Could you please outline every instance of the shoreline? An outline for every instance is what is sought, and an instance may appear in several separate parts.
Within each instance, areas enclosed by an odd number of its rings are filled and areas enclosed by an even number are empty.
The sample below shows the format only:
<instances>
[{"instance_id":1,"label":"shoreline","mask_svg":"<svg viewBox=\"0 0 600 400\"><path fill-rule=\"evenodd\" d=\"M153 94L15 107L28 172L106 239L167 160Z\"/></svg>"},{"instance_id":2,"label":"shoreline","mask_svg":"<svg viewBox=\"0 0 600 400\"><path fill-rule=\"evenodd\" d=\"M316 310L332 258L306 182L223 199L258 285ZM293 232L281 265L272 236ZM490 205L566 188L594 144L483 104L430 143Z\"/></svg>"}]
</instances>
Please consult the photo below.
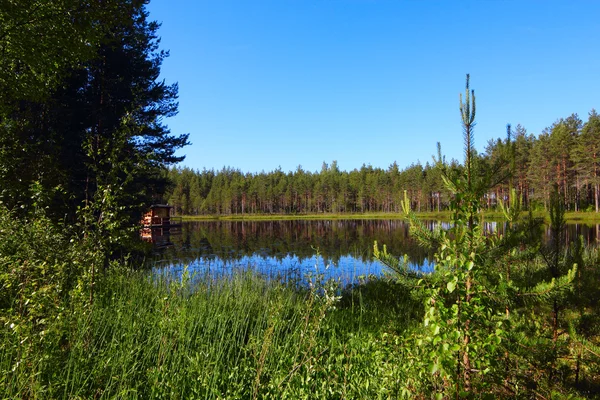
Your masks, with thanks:
<instances>
[{"instance_id":1,"label":"shoreline","mask_svg":"<svg viewBox=\"0 0 600 400\"><path fill-rule=\"evenodd\" d=\"M403 213L391 213L330 213L308 214L241 214L219 215L185 215L181 216L183 221L271 221L294 220L353 220L386 219L398 220L407 219ZM600 213L592 212L565 212L565 219L566 223L600 224ZM419 219L449 221L451 214L447 211L440 212L427 212L415 213ZM504 220L503 214L500 212L484 212L483 215L485 220L500 222ZM547 212L533 212L534 217L548 219Z\"/></svg>"}]
</instances>

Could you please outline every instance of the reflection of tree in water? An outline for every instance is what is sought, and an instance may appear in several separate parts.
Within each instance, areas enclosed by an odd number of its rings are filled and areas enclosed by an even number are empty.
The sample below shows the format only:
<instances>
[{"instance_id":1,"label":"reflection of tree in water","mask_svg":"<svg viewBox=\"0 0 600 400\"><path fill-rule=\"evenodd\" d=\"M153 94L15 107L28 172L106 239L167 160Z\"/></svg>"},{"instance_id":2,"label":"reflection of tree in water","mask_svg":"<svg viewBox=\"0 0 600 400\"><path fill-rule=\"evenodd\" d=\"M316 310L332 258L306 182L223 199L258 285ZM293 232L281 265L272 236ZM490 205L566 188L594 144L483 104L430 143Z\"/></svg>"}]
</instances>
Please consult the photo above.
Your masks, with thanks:
<instances>
[{"instance_id":1,"label":"reflection of tree in water","mask_svg":"<svg viewBox=\"0 0 600 400\"><path fill-rule=\"evenodd\" d=\"M364 263L372 261L372 248L374 241L387 246L391 254L408 254L413 264L419 266L431 263L432 255L418 246L416 242L409 238L409 226L403 220L289 220L287 221L213 221L187 222L183 224L180 234L171 234L172 247L163 250L156 256L166 262L190 263L200 258L218 258L226 262L234 262L246 257L256 256L271 257L280 260L289 256L296 256L301 260L309 259L316 254L317 249L326 262L338 263L340 257L349 256ZM567 241L572 240L580 234L584 236L584 242L590 244L596 243L599 225L590 226L573 224L567 226ZM503 223L486 223L486 229L503 232ZM427 221L428 228L432 229L439 223L431 221ZM442 228L447 228L446 223L442 223Z\"/></svg>"},{"instance_id":2,"label":"reflection of tree in water","mask_svg":"<svg viewBox=\"0 0 600 400\"><path fill-rule=\"evenodd\" d=\"M600 224L566 224L566 232L564 236L565 246L569 246L578 236L583 236L583 242L585 246L597 246L599 242L600 238ZM546 226L545 233L546 237L549 237L550 233L550 228Z\"/></svg>"},{"instance_id":3,"label":"reflection of tree in water","mask_svg":"<svg viewBox=\"0 0 600 400\"><path fill-rule=\"evenodd\" d=\"M165 250L159 257L163 259L190 262L201 257L218 257L225 261L236 261L245 256L257 255L282 259L289 255L294 255L301 259L313 257L318 250L322 257L329 262L337 263L340 257L349 255L363 262L373 261L371 252L374 240L387 245L389 249L397 254L408 254L415 264L422 265L430 255L408 237L408 225L399 220L323 220L313 221L302 220L298 221L228 221L188 222L183 224L181 234L170 236L174 246Z\"/></svg>"}]
</instances>

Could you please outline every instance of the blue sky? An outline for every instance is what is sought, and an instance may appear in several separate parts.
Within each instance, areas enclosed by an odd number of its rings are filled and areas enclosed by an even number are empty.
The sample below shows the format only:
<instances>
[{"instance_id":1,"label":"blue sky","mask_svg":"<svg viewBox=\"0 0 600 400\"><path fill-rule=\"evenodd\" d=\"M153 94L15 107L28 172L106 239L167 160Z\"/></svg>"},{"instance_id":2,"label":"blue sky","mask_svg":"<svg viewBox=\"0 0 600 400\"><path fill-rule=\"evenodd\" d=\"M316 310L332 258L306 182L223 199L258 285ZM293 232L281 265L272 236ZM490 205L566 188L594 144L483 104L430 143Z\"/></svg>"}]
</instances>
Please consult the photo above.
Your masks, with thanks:
<instances>
[{"instance_id":1,"label":"blue sky","mask_svg":"<svg viewBox=\"0 0 600 400\"><path fill-rule=\"evenodd\" d=\"M488 140L505 136L506 123L520 124L536 135L558 119L576 113L585 121L591 108L600 109L600 1L508 1L292 0L211 0L152 0L148 7L151 18L160 22L161 48L171 51L162 68L162 76L168 83L179 82L179 115L165 121L174 133L189 133L192 144L181 151L187 159L181 164L195 169L231 167L247 172L272 171L280 166L285 173L301 165L306 170L319 171L323 162L337 160L340 169L351 170L365 164L386 168L395 161L401 167L430 161L439 140L446 158L463 159L463 143L459 111L459 93L464 93L465 75L469 72L477 100L475 147L482 152Z\"/></svg>"}]
</instances>

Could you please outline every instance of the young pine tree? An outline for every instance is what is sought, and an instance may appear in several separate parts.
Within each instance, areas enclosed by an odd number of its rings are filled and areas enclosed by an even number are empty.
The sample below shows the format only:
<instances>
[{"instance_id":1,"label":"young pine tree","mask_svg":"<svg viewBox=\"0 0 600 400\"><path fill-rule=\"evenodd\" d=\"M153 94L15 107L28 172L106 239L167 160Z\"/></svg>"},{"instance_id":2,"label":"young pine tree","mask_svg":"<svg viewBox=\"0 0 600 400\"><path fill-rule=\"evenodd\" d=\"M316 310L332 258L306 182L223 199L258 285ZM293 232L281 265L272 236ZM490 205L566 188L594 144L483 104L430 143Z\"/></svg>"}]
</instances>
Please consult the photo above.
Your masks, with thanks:
<instances>
[{"instance_id":1,"label":"young pine tree","mask_svg":"<svg viewBox=\"0 0 600 400\"><path fill-rule=\"evenodd\" d=\"M407 339L410 361L404 365L406 378L404 395L412 396L418 393L436 393L437 397L473 395L486 393L515 394L514 387L508 385L506 368L508 355L506 344L509 334L507 328L514 313L509 312L511 301L525 291L514 284L504 265L498 265L499 254L505 254L519 244L502 237L484 232L480 201L484 193L498 181L498 167L484 169L477 163L473 132L475 124L475 94L469 87L469 75L467 75L465 102L460 97L460 107L465 147L464 169L451 168L439 158L437 162L446 188L451 194L451 221L449 230L429 231L411 210L410 200L406 194L402 206L411 224L411 234L423 245L435 249L435 268L433 273L427 274L409 269L406 256L400 260L388 254L385 245L381 251L375 242L374 257L396 272L398 277L425 299L425 312L423 328ZM542 296L569 284L573 277L572 269L567 276L538 284L529 293L533 299Z\"/></svg>"}]
</instances>

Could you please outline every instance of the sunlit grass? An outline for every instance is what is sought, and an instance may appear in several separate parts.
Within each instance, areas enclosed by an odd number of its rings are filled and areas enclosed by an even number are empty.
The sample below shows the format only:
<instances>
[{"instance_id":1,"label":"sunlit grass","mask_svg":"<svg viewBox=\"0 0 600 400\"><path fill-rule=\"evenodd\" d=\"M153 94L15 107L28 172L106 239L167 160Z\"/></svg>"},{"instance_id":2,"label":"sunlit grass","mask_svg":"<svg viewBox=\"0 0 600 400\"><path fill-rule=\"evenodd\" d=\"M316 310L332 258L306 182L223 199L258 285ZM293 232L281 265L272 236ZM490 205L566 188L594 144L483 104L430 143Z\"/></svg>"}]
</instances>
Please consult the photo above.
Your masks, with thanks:
<instances>
[{"instance_id":1,"label":"sunlit grass","mask_svg":"<svg viewBox=\"0 0 600 400\"><path fill-rule=\"evenodd\" d=\"M377 212L375 213L330 213L308 214L242 214L220 215L187 215L182 217L183 221L266 221L291 220L357 220L380 219L405 219L404 213L384 212ZM569 223L575 223L579 222L593 224L600 223L600 213L596 213L592 211L581 211L579 212L565 212L565 220ZM416 214L420 219L431 220L449 221L451 216L449 211L431 211L427 212L417 212ZM483 218L490 221L504 221L504 215L499 211L483 211ZM534 211L534 216L541 218L545 218L546 213L543 211Z\"/></svg>"},{"instance_id":2,"label":"sunlit grass","mask_svg":"<svg viewBox=\"0 0 600 400\"><path fill-rule=\"evenodd\" d=\"M421 307L391 281L375 280L345 290L340 301L326 298L326 286L310 288L268 280L252 272L242 272L223 278L155 275L139 272L108 273L101 282L93 305L75 307L64 321L56 321L59 340L48 344L27 359L27 365L14 365L20 356L17 336L4 331L4 343L0 358L4 376L2 397L61 398L292 398L366 398L394 395L399 377L394 375L394 366L402 359L400 336L403 330L415 323Z\"/></svg>"}]
</instances>

